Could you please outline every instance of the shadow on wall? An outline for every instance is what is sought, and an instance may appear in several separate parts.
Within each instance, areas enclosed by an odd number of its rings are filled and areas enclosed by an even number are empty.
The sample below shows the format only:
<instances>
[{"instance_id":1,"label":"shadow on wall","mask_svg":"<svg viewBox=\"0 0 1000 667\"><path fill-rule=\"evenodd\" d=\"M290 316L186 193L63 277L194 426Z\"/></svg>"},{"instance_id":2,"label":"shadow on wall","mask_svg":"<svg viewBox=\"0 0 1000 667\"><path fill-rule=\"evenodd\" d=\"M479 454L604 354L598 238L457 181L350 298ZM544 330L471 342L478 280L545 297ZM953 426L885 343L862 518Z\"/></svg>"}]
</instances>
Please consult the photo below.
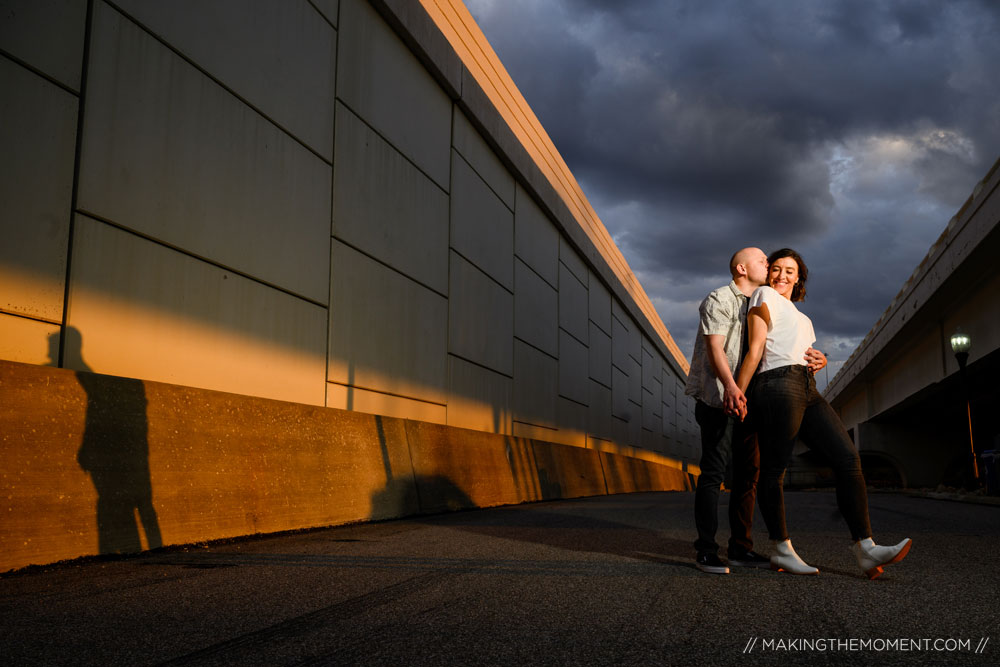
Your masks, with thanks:
<instances>
[{"instance_id":1,"label":"shadow on wall","mask_svg":"<svg viewBox=\"0 0 1000 667\"><path fill-rule=\"evenodd\" d=\"M631 523L628 516L615 516L619 511L612 500L604 511L611 516L600 518L574 515L571 511L562 511L557 503L544 512L536 508L529 511L518 505L509 505L472 513L456 512L479 507L454 481L443 475L396 475L392 469L383 418L374 416L386 479L385 486L371 495L371 518L397 517L416 514L430 515L420 521L425 524L447 527L474 534L540 545L570 551L608 554L690 568L691 542L670 537L659 530ZM522 495L539 500L558 500L564 497L564 486L556 479L551 479L545 466L530 456L524 459L525 451L511 446L512 437L504 437L513 483ZM617 478L632 475L641 487L651 482L645 469L618 470L612 458L612 475Z\"/></svg>"},{"instance_id":2,"label":"shadow on wall","mask_svg":"<svg viewBox=\"0 0 1000 667\"><path fill-rule=\"evenodd\" d=\"M149 459L147 403L143 381L91 373L82 356L82 336L75 327L67 327L63 336L64 359L73 361L72 365L86 370L75 373L87 396L85 427L76 462L90 475L97 494L96 511L99 553L133 553L162 546L161 533L153 503ZM58 343L58 335L50 337L50 357ZM141 528L146 544L142 544Z\"/></svg>"},{"instance_id":3,"label":"shadow on wall","mask_svg":"<svg viewBox=\"0 0 1000 667\"><path fill-rule=\"evenodd\" d=\"M453 511L476 507L472 499L446 476L397 476L392 468L383 417L374 414L376 428L386 480L385 486L371 495L371 518L397 517L412 514L414 509L422 513Z\"/></svg>"}]
</instances>

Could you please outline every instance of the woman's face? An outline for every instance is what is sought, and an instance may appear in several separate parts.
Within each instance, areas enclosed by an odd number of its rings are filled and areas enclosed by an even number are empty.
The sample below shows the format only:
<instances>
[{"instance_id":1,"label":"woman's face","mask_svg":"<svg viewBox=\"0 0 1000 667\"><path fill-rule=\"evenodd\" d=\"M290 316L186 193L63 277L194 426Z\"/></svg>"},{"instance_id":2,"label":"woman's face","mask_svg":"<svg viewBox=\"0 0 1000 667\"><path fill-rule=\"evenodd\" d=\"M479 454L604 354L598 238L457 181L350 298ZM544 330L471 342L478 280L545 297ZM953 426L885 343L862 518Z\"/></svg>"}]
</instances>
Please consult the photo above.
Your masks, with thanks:
<instances>
[{"instance_id":1,"label":"woman's face","mask_svg":"<svg viewBox=\"0 0 1000 667\"><path fill-rule=\"evenodd\" d=\"M798 263L791 257L784 257L774 261L770 266L768 284L780 294L786 298L791 299L794 286L798 280Z\"/></svg>"}]
</instances>

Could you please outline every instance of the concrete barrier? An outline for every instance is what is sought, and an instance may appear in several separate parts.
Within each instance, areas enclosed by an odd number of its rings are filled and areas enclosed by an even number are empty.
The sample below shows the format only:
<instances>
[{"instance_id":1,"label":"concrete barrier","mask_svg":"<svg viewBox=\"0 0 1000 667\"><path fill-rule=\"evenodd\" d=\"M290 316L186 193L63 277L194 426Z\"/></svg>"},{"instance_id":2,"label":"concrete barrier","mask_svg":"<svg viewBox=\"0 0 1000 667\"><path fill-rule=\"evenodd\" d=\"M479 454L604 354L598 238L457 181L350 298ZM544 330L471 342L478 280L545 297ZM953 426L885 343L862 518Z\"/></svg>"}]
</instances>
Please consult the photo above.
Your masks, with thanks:
<instances>
[{"instance_id":1,"label":"concrete barrier","mask_svg":"<svg viewBox=\"0 0 1000 667\"><path fill-rule=\"evenodd\" d=\"M439 425L126 378L0 361L0 490L4 505L0 518L0 571L95 554L128 553L169 545L466 508L635 491L690 489L689 475L666 465L594 450Z\"/></svg>"}]
</instances>

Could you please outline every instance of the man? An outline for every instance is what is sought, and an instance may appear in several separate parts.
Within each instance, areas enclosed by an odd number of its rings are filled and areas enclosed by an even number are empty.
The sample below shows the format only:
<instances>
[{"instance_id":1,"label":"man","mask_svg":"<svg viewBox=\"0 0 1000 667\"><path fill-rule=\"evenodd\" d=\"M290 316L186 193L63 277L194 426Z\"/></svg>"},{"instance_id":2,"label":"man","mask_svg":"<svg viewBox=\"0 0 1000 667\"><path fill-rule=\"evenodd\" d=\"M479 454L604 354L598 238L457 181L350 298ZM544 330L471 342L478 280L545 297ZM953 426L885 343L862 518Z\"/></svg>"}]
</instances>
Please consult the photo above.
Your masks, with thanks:
<instances>
[{"instance_id":1,"label":"man","mask_svg":"<svg viewBox=\"0 0 1000 667\"><path fill-rule=\"evenodd\" d=\"M695 495L695 522L699 537L694 544L697 553L696 565L701 571L717 574L729 574L729 567L719 559L715 536L718 526L718 498L728 463L732 459L732 486L728 513L731 533L728 548L729 563L736 566L769 567L770 559L752 551L751 529L759 466L759 455L755 436L742 425L747 412L747 399L734 380L742 357L748 298L757 287L766 284L768 277L768 258L759 248L740 249L730 260L731 283L709 294L699 307L700 322L685 393L697 398L695 416L701 430L701 470ZM804 359L813 372L826 365L826 357L811 348Z\"/></svg>"}]
</instances>

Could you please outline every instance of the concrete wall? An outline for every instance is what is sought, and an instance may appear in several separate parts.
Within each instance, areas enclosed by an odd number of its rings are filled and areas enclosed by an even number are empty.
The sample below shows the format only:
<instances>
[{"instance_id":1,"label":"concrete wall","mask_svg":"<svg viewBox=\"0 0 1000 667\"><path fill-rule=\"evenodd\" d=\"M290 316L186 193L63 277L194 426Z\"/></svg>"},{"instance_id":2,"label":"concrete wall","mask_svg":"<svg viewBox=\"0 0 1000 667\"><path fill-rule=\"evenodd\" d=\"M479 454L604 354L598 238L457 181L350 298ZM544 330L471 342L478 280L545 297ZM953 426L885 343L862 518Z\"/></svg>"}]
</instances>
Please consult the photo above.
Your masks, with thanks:
<instances>
[{"instance_id":1,"label":"concrete wall","mask_svg":"<svg viewBox=\"0 0 1000 667\"><path fill-rule=\"evenodd\" d=\"M650 490L691 490L691 477L675 467L615 453L401 419L119 377L0 361L0 450L4 453L3 514L0 518L0 572L92 554L127 553L155 547L246 535L450 510L553 499Z\"/></svg>"},{"instance_id":2,"label":"concrete wall","mask_svg":"<svg viewBox=\"0 0 1000 667\"><path fill-rule=\"evenodd\" d=\"M525 151L429 15L415 3L225 1L161 3L148 0L33 2L7 0L0 21L0 73L4 87L0 235L0 358L400 417L584 446L610 443L655 451L683 463L698 456L687 404L679 390L687 369L609 264L617 259L597 248Z\"/></svg>"},{"instance_id":3,"label":"concrete wall","mask_svg":"<svg viewBox=\"0 0 1000 667\"><path fill-rule=\"evenodd\" d=\"M682 394L687 365L625 262L562 163L539 157L537 138L527 142L483 87L478 60L455 48L454 26L476 34L462 42L493 54L466 11L458 23L428 5L406 0L229 0L161 2L150 0L0 0L0 286L0 359L392 417L580 447L685 468L699 456L690 401Z\"/></svg>"}]
</instances>

